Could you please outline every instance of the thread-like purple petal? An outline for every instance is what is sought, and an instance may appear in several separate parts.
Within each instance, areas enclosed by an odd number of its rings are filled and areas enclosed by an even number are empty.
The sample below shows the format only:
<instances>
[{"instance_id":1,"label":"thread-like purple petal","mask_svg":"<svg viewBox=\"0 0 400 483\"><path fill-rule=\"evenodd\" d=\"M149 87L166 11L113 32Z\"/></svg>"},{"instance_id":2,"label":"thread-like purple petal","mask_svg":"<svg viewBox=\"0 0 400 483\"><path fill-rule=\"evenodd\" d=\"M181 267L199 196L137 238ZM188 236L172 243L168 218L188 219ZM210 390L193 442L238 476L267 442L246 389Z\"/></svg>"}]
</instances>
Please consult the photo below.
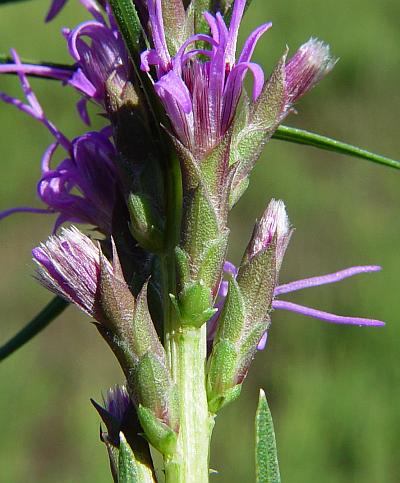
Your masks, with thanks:
<instances>
[{"instance_id":1,"label":"thread-like purple petal","mask_svg":"<svg viewBox=\"0 0 400 483\"><path fill-rule=\"evenodd\" d=\"M257 350L264 350L266 346L268 338L268 331L265 331L259 342L257 346Z\"/></svg>"},{"instance_id":2,"label":"thread-like purple petal","mask_svg":"<svg viewBox=\"0 0 400 483\"><path fill-rule=\"evenodd\" d=\"M166 71L170 62L170 58L164 32L164 28L161 5L161 0L148 0L147 4L148 8L149 17L151 25L152 35L153 40L155 49L160 59L161 63L160 67Z\"/></svg>"},{"instance_id":3,"label":"thread-like purple petal","mask_svg":"<svg viewBox=\"0 0 400 483\"><path fill-rule=\"evenodd\" d=\"M242 19L246 3L246 0L235 0L230 23L229 30L228 38L226 48L226 56L227 60L230 65L234 65L235 57L236 47L240 23Z\"/></svg>"},{"instance_id":4,"label":"thread-like purple petal","mask_svg":"<svg viewBox=\"0 0 400 483\"><path fill-rule=\"evenodd\" d=\"M246 63L237 64L230 73L224 89L223 98L223 108L222 121L223 129L227 130L234 116L236 109L242 90L244 78L249 69L253 75L254 80L252 97L254 102L257 99L261 92L264 84L264 73L262 68L257 64L248 62Z\"/></svg>"},{"instance_id":5,"label":"thread-like purple petal","mask_svg":"<svg viewBox=\"0 0 400 483\"><path fill-rule=\"evenodd\" d=\"M274 293L275 296L308 288L337 282L347 278L358 274L376 272L382 269L380 266L374 265L369 265L365 266L355 266L332 273L326 275L313 277L304 279L281 285L276 287Z\"/></svg>"},{"instance_id":6,"label":"thread-like purple petal","mask_svg":"<svg viewBox=\"0 0 400 483\"><path fill-rule=\"evenodd\" d=\"M78 113L83 122L88 126L90 126L90 120L87 108L87 98L83 98L78 101L76 105Z\"/></svg>"},{"instance_id":7,"label":"thread-like purple petal","mask_svg":"<svg viewBox=\"0 0 400 483\"><path fill-rule=\"evenodd\" d=\"M331 323L364 326L384 326L385 322L379 320L373 319L355 317L341 316L311 308L290 302L278 300L273 300L272 307L277 310L285 310L299 313L306 316L316 318Z\"/></svg>"},{"instance_id":8,"label":"thread-like purple petal","mask_svg":"<svg viewBox=\"0 0 400 483\"><path fill-rule=\"evenodd\" d=\"M55 18L62 9L66 3L68 1L66 0L53 0L50 7L48 12L45 18L45 22L48 22Z\"/></svg>"},{"instance_id":9,"label":"thread-like purple petal","mask_svg":"<svg viewBox=\"0 0 400 483\"><path fill-rule=\"evenodd\" d=\"M0 212L0 220L1 220L13 214L18 213L24 213L45 214L54 214L54 211L48 210L50 209L45 209L29 207L17 207L9 209L1 211Z\"/></svg>"},{"instance_id":10,"label":"thread-like purple petal","mask_svg":"<svg viewBox=\"0 0 400 483\"><path fill-rule=\"evenodd\" d=\"M250 61L254 51L257 43L260 38L268 29L272 27L272 22L269 22L262 25L253 31L247 39L243 47L241 54L239 58L238 63L246 62Z\"/></svg>"},{"instance_id":11,"label":"thread-like purple petal","mask_svg":"<svg viewBox=\"0 0 400 483\"><path fill-rule=\"evenodd\" d=\"M49 65L39 65L20 63L22 64L8 64L0 64L0 73L23 73L27 75L34 75L41 76L57 80L68 81L72 76L74 71L70 69L65 69L53 67Z\"/></svg>"}]
</instances>

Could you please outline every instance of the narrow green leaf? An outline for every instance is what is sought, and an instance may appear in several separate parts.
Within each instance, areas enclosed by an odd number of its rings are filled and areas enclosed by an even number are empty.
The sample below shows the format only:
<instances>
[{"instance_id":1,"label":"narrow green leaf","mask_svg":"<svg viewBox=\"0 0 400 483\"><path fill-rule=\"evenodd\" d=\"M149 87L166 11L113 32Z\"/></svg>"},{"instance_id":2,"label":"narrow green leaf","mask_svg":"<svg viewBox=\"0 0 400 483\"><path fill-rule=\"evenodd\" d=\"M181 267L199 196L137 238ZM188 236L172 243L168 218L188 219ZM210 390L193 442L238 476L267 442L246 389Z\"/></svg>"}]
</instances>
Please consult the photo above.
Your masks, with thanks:
<instances>
[{"instance_id":1,"label":"narrow green leaf","mask_svg":"<svg viewBox=\"0 0 400 483\"><path fill-rule=\"evenodd\" d=\"M340 141L321 135L296 128L281 125L277 130L273 136L273 138L294 143L307 145L334 152L360 158L391 167L393 168L400 169L400 161L391 159L368 151Z\"/></svg>"},{"instance_id":2,"label":"narrow green leaf","mask_svg":"<svg viewBox=\"0 0 400 483\"><path fill-rule=\"evenodd\" d=\"M160 123L165 124L165 112L155 91L151 81L147 73L141 71L139 67L140 63L141 44L143 40L148 47L148 40L144 32L137 12L132 0L110 0L110 5L119 27L131 58L134 71L142 89L149 109L155 122L156 130L161 138Z\"/></svg>"},{"instance_id":3,"label":"narrow green leaf","mask_svg":"<svg viewBox=\"0 0 400 483\"><path fill-rule=\"evenodd\" d=\"M137 59L139 55L139 42L142 31L141 24L136 10L132 0L110 0L110 4L114 15L120 28L122 34L133 61Z\"/></svg>"},{"instance_id":4,"label":"narrow green leaf","mask_svg":"<svg viewBox=\"0 0 400 483\"><path fill-rule=\"evenodd\" d=\"M4 360L10 355L29 341L65 310L69 303L60 297L56 296L49 302L37 316L22 329L11 339L0 348L0 361Z\"/></svg>"},{"instance_id":5,"label":"narrow green leaf","mask_svg":"<svg viewBox=\"0 0 400 483\"><path fill-rule=\"evenodd\" d=\"M120 437L119 457L118 466L118 483L137 483L140 481L139 478L137 465L135 457L133 452L131 448L125 438L125 437L121 431L119 435Z\"/></svg>"},{"instance_id":6,"label":"narrow green leaf","mask_svg":"<svg viewBox=\"0 0 400 483\"><path fill-rule=\"evenodd\" d=\"M23 0L0 0L0 5L11 3L18 3L16 2L20 3L21 1L25 1Z\"/></svg>"},{"instance_id":7,"label":"narrow green leaf","mask_svg":"<svg viewBox=\"0 0 400 483\"><path fill-rule=\"evenodd\" d=\"M213 0L192 0L189 8L189 12L194 16L194 30L196 34L203 33L207 34L209 31L209 26L205 20L203 14L204 11L213 11Z\"/></svg>"},{"instance_id":8,"label":"narrow green leaf","mask_svg":"<svg viewBox=\"0 0 400 483\"><path fill-rule=\"evenodd\" d=\"M275 436L272 418L264 391L260 389L259 401L257 409L255 422L256 432L256 483L279 483L281 482L279 469Z\"/></svg>"},{"instance_id":9,"label":"narrow green leaf","mask_svg":"<svg viewBox=\"0 0 400 483\"><path fill-rule=\"evenodd\" d=\"M221 2L221 6L220 10L223 12L225 21L228 25L230 22L234 5L234 1L232 0L222 0ZM252 2L252 0L246 0L245 9L244 13L249 7Z\"/></svg>"}]
</instances>

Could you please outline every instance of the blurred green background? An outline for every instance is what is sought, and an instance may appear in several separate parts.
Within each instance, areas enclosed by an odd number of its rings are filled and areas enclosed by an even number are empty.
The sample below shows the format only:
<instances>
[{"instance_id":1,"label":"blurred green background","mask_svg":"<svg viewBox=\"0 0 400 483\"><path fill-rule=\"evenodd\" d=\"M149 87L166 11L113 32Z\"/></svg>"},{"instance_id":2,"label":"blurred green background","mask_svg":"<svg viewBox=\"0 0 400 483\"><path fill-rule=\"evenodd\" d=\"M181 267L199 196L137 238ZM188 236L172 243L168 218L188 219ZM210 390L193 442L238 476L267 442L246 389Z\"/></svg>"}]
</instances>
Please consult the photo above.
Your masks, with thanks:
<instances>
[{"instance_id":1,"label":"blurred green background","mask_svg":"<svg viewBox=\"0 0 400 483\"><path fill-rule=\"evenodd\" d=\"M334 326L286 312L275 312L267 349L256 358L240 400L222 411L217 420L212 449L212 467L219 471L212 481L229 482L254 482L254 416L259 386L265 389L274 415L283 481L287 483L307 482L342 483L388 483L400 481L400 461L398 454L400 436L400 308L399 285L400 259L399 172L362 161L273 140L267 147L253 175L250 188L231 216L232 239L231 260L238 262L255 221L272 196L284 199L295 230L281 274L281 282L334 271L351 265L375 263L384 266L383 272L295 294L289 300L341 314L378 317L388 322L384 329ZM88 320L72 307L35 340L0 365L0 482L109 482L107 455L98 438L99 422L88 398L100 399L102 391L123 380L114 359ZM242 40L259 23L272 19L274 27L260 42L255 57L269 73L287 43L292 52L312 35L329 42L339 62L332 73L298 105L299 114L290 116L287 123L339 138L395 158L400 158L399 114L400 42L398 0L272 1L255 0L249 11L241 33ZM8 339L51 298L32 278L31 248L47 237L53 223L52 217L19 214L1 222L1 310L0 341ZM41 154L51 140L45 129L10 106L2 105L0 111L2 162L0 210L17 205L40 205L34 196ZM70 0L63 13L49 25L42 24L49 0L38 0L0 9L0 52L14 46L24 58L70 61L59 28L73 25L88 17L76 0ZM38 80L32 83L50 118L70 137L84 131L74 111L75 94L55 83ZM1 76L0 89L11 94L19 94L17 78Z\"/></svg>"}]
</instances>

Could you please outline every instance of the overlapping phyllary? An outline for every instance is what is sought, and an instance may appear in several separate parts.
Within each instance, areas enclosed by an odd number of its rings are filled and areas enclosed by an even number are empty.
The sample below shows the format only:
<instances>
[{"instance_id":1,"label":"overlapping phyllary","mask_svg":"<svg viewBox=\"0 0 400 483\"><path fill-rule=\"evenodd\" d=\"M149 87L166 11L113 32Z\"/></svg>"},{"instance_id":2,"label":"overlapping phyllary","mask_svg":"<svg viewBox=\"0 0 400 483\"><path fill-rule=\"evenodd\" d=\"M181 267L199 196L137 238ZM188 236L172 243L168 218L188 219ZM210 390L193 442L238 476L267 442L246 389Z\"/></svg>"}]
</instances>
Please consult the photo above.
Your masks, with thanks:
<instances>
[{"instance_id":1,"label":"overlapping phyllary","mask_svg":"<svg viewBox=\"0 0 400 483\"><path fill-rule=\"evenodd\" d=\"M279 285L279 272L292 232L283 201L272 200L257 224L238 269L226 260L229 232L227 215L247 187L251 171L263 147L296 102L333 68L335 62L324 42L311 38L288 61L286 51L266 81L262 67L250 60L258 40L272 25L267 22L252 32L237 55L238 31L247 2L208 2L212 11L201 12L201 2L148 0L128 3L136 37L128 39L120 33L121 19L118 1L107 3L82 2L95 19L62 31L74 63L71 68L25 64L13 50L11 63L0 65L0 72L17 72L27 103L1 93L0 98L36 119L47 128L55 140L44 153L37 193L47 208L15 208L3 212L3 217L18 211L58 214L52 237L32 251L40 283L79 307L95 320L95 325L117 357L126 379L127 390L119 388L110 393L105 408L95 404L107 429L101 439L106 443L115 480L131 468L141 481L154 481L155 475L147 445L139 435L143 432L147 441L164 455L166 481L206 481L208 477L208 446L215 414L221 407L238 396L256 350L265 348L273 309L290 310L330 322L363 325L383 325L378 320L338 316L277 299L281 295L296 290L337 281L355 274L380 270L377 266L354 267L332 274ZM89 131L70 141L46 116L29 83L28 75L53 78L78 91L77 110L84 124L91 124L86 102L96 103L107 122L101 132ZM62 227L66 223L84 223L93 227L90 238L75 227ZM54 168L52 158L58 146L66 152L66 158ZM248 72L253 78L252 93L247 97L243 83ZM48 17L53 18L65 1L55 1Z\"/></svg>"}]
</instances>

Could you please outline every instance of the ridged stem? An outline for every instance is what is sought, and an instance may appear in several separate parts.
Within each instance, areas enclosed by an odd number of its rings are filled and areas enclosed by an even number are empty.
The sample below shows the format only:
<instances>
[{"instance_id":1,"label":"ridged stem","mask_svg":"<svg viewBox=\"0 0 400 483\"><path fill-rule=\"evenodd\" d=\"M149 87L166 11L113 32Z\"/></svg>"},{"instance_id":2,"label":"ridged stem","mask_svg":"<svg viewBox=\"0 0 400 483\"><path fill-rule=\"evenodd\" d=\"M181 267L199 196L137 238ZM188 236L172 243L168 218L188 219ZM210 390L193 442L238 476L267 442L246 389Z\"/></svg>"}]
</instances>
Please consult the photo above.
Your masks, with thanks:
<instances>
[{"instance_id":1,"label":"ridged stem","mask_svg":"<svg viewBox=\"0 0 400 483\"><path fill-rule=\"evenodd\" d=\"M209 443L214 422L208 410L205 382L206 340L206 326L204 325L200 328L183 328L173 329L166 334L166 349L169 359L173 378L178 387L180 410L180 427L177 448L175 453L165 459L165 475L167 483L207 483L209 472Z\"/></svg>"}]
</instances>

